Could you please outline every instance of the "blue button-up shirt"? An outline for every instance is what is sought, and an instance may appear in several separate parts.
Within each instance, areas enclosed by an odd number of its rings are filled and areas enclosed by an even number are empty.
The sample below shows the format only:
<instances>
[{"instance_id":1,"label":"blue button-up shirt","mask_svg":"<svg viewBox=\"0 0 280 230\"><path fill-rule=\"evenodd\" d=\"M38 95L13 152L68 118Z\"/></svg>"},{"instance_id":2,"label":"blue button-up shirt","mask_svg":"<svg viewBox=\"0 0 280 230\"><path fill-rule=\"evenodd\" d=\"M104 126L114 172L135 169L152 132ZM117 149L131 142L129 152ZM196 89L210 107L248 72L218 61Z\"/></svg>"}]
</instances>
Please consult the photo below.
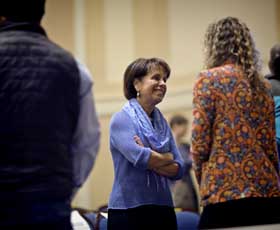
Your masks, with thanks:
<instances>
[{"instance_id":1,"label":"blue button-up shirt","mask_svg":"<svg viewBox=\"0 0 280 230\"><path fill-rule=\"evenodd\" d=\"M94 101L94 98L92 90L93 83L91 79L91 75L88 69L84 65L79 62L77 62L79 69L81 78L80 91L80 112L77 127L74 135L72 144L71 149L73 156L74 177L75 189L76 191L84 183L93 167L99 149L100 141L100 125L98 119Z\"/></svg>"}]
</instances>

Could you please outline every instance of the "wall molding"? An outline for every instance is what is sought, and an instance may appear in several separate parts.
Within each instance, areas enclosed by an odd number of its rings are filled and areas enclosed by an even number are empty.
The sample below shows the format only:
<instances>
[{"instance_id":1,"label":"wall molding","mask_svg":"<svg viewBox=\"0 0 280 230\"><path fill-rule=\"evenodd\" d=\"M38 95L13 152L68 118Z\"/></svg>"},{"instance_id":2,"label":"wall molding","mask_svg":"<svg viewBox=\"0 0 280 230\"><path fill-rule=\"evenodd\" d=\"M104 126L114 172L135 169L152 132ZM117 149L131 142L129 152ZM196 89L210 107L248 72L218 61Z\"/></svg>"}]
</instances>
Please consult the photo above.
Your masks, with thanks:
<instances>
[{"instance_id":1,"label":"wall molding","mask_svg":"<svg viewBox=\"0 0 280 230\"><path fill-rule=\"evenodd\" d=\"M188 90L181 90L170 92L168 92L163 101L158 106L162 112L171 112L184 109L188 110L192 108L192 90L190 89ZM114 113L120 110L124 104L127 100L125 98L117 96L112 96L112 97L101 99L96 100L96 105L99 116L110 116Z\"/></svg>"},{"instance_id":2,"label":"wall molding","mask_svg":"<svg viewBox=\"0 0 280 230\"><path fill-rule=\"evenodd\" d=\"M82 63L86 63L86 53L85 34L86 36L85 29L85 0L74 0L74 50L76 58L80 60Z\"/></svg>"}]
</instances>

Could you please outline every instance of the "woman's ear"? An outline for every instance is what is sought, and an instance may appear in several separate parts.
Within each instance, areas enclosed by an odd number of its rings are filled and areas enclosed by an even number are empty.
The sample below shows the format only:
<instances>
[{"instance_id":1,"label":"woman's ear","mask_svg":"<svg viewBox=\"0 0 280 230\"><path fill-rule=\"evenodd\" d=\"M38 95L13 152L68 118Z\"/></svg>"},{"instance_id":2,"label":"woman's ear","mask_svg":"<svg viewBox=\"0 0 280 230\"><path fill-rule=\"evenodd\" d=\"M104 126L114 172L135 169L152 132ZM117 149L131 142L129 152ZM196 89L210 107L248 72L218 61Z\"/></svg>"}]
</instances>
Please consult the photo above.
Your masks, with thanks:
<instances>
[{"instance_id":1,"label":"woman's ear","mask_svg":"<svg viewBox=\"0 0 280 230\"><path fill-rule=\"evenodd\" d=\"M138 93L140 90L140 80L139 79L135 79L133 83L135 89Z\"/></svg>"}]
</instances>

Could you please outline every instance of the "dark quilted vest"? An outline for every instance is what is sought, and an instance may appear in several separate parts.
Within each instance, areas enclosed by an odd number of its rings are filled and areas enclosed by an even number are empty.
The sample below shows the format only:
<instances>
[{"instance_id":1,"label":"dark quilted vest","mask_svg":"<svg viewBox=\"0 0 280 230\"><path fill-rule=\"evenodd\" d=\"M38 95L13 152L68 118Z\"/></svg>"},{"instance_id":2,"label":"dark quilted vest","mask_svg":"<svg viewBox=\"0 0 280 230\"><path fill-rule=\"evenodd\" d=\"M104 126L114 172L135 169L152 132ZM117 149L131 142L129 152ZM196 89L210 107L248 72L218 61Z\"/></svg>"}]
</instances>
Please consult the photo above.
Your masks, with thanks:
<instances>
[{"instance_id":1,"label":"dark quilted vest","mask_svg":"<svg viewBox=\"0 0 280 230\"><path fill-rule=\"evenodd\" d=\"M40 201L42 204L55 201L70 200L73 185L72 166L72 159L70 149L73 133L76 127L79 111L79 72L75 61L70 54L51 42L46 36L42 28L30 25L14 25L0 31L0 188L0 197L1 203L12 198L15 203L25 201L29 203Z\"/></svg>"}]
</instances>

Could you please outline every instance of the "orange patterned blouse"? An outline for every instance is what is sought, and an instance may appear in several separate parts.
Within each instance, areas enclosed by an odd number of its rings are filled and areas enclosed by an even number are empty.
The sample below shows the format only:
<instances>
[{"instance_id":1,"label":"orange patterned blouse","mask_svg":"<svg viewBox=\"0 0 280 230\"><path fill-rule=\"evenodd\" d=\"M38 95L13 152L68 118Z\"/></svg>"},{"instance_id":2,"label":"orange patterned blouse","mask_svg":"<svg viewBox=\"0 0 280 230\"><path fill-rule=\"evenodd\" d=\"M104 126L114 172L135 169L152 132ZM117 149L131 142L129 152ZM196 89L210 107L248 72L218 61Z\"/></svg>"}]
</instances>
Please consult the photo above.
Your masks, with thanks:
<instances>
[{"instance_id":1,"label":"orange patterned blouse","mask_svg":"<svg viewBox=\"0 0 280 230\"><path fill-rule=\"evenodd\" d=\"M203 206L209 204L247 197L267 197L280 196L279 183L278 157L276 147L275 137L274 102L268 91L261 93L255 92L250 86L248 81L242 73L241 68L232 64L227 64L222 66L207 70L201 72L194 86L193 94L193 116L194 118L192 128L192 152L194 160L194 167L200 188L201 202Z\"/></svg>"}]
</instances>

